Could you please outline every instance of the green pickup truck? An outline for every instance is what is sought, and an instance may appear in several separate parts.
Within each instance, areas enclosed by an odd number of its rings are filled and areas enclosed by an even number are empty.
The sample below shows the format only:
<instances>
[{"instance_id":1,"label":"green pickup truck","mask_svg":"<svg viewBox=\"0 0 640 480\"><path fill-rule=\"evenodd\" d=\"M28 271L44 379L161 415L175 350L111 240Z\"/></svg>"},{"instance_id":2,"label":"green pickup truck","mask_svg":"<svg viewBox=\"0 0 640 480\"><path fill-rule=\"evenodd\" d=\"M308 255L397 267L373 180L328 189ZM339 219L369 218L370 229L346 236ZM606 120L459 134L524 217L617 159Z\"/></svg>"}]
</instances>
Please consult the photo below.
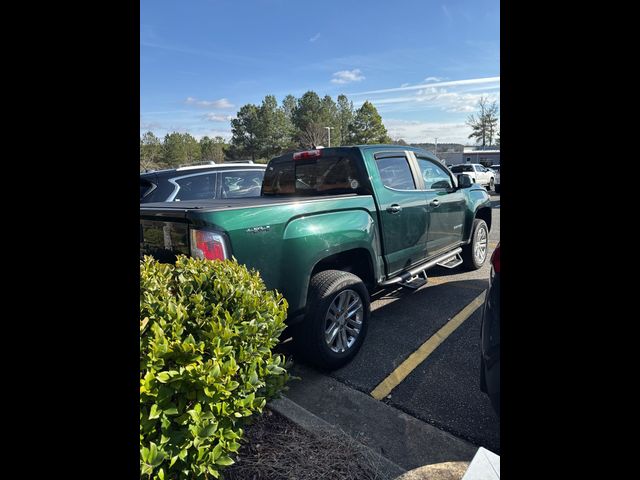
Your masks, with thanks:
<instances>
[{"instance_id":1,"label":"green pickup truck","mask_svg":"<svg viewBox=\"0 0 640 480\"><path fill-rule=\"evenodd\" d=\"M334 369L350 361L362 345L370 318L370 293L377 288L392 286L417 288L426 281L426 270L436 265L452 268L462 264L469 269L479 269L486 260L491 217L490 198L485 188L471 182L467 175L455 176L430 153L417 148L395 145L364 145L317 149L282 155L271 160L266 169L260 197L140 204L140 255L151 255L161 261L171 262L178 253L209 259L236 258L239 262L259 271L267 287L282 292L289 303L287 324L298 349L310 361L323 368Z\"/></svg>"}]
</instances>

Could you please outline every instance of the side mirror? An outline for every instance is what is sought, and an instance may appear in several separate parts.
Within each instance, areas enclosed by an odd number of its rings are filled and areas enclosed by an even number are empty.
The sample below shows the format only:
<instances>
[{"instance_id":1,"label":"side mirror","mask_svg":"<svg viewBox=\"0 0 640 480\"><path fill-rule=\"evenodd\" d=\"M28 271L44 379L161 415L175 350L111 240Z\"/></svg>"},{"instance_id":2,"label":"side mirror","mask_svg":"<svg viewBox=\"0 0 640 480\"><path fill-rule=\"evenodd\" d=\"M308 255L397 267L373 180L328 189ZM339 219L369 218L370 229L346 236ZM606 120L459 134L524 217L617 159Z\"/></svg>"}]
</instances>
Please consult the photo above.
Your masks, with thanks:
<instances>
[{"instance_id":1,"label":"side mirror","mask_svg":"<svg viewBox=\"0 0 640 480\"><path fill-rule=\"evenodd\" d=\"M471 186L472 184L471 178L469 175L465 174L459 174L458 176L457 174L458 183L458 187L461 188L467 188Z\"/></svg>"}]
</instances>

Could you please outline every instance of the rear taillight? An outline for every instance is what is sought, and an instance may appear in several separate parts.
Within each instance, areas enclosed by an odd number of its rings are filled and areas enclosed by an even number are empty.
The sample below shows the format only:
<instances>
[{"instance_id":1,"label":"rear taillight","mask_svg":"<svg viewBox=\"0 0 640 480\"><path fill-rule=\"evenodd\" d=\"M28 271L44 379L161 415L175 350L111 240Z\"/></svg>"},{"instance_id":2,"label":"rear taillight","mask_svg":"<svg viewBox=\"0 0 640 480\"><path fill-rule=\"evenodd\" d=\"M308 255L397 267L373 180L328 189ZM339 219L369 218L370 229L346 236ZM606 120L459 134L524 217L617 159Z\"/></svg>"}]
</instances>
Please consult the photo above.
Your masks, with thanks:
<instances>
[{"instance_id":1,"label":"rear taillight","mask_svg":"<svg viewBox=\"0 0 640 480\"><path fill-rule=\"evenodd\" d=\"M494 269L495 273L500 273L500 246L498 243L498 245L494 251L491 258L491 263Z\"/></svg>"},{"instance_id":2,"label":"rear taillight","mask_svg":"<svg viewBox=\"0 0 640 480\"><path fill-rule=\"evenodd\" d=\"M311 150L299 152L293 154L293 160L307 159L308 158L320 157L322 153L322 149L314 149L316 150Z\"/></svg>"},{"instance_id":3,"label":"rear taillight","mask_svg":"<svg viewBox=\"0 0 640 480\"><path fill-rule=\"evenodd\" d=\"M195 258L214 260L224 260L228 257L227 250L224 239L220 234L214 232L191 229L191 256Z\"/></svg>"}]
</instances>

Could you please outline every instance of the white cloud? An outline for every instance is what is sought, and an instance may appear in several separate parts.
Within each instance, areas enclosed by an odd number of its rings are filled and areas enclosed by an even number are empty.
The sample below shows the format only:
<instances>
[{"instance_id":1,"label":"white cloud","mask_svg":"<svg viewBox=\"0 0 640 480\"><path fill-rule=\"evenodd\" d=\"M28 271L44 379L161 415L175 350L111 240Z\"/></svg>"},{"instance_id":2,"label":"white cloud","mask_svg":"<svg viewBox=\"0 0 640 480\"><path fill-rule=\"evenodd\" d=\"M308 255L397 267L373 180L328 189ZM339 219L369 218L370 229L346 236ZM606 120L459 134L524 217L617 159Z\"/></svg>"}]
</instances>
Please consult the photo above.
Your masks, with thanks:
<instances>
[{"instance_id":1,"label":"white cloud","mask_svg":"<svg viewBox=\"0 0 640 480\"><path fill-rule=\"evenodd\" d=\"M317 34L310 38L309 41L309 42L313 42L312 43L319 39L321 35L322 34L318 33Z\"/></svg>"},{"instance_id":2,"label":"white cloud","mask_svg":"<svg viewBox=\"0 0 640 480\"><path fill-rule=\"evenodd\" d=\"M152 131L163 128L163 127L160 123L151 121L144 120L140 117L140 130L152 130Z\"/></svg>"},{"instance_id":3,"label":"white cloud","mask_svg":"<svg viewBox=\"0 0 640 480\"><path fill-rule=\"evenodd\" d=\"M193 97L189 97L185 100L185 104L208 108L227 109L232 108L235 106L225 98L222 98L218 100L209 101L205 100L199 100Z\"/></svg>"},{"instance_id":4,"label":"white cloud","mask_svg":"<svg viewBox=\"0 0 640 480\"><path fill-rule=\"evenodd\" d=\"M157 129L161 127L160 126L159 124L149 123L147 124L140 124L140 131L152 131Z\"/></svg>"},{"instance_id":5,"label":"white cloud","mask_svg":"<svg viewBox=\"0 0 640 480\"><path fill-rule=\"evenodd\" d=\"M425 77L424 82L439 82L443 80L443 78L441 77L430 76L426 78Z\"/></svg>"},{"instance_id":6,"label":"white cloud","mask_svg":"<svg viewBox=\"0 0 640 480\"><path fill-rule=\"evenodd\" d=\"M337 84L344 84L365 79L365 78L361 73L360 69L354 69L352 70L347 70L339 71L334 73L331 82Z\"/></svg>"},{"instance_id":7,"label":"white cloud","mask_svg":"<svg viewBox=\"0 0 640 480\"><path fill-rule=\"evenodd\" d=\"M479 93L457 92L451 92L443 88L438 89L434 88L419 90L413 100L420 102L427 102L434 106L438 107L447 112L468 113L476 111L478 103L481 97L485 96L491 102L495 101L499 102L499 97L494 94L488 94L485 92Z\"/></svg>"},{"instance_id":8,"label":"white cloud","mask_svg":"<svg viewBox=\"0 0 640 480\"><path fill-rule=\"evenodd\" d=\"M383 112L396 114L400 112L435 110L457 114L467 114L477 111L479 101L481 97L487 97L488 101L500 103L500 88L499 77L491 77L478 79L458 80L392 88L350 95L355 96L354 103L355 107L361 105L365 98L371 102ZM356 98L364 93L368 95L361 100Z\"/></svg>"},{"instance_id":9,"label":"white cloud","mask_svg":"<svg viewBox=\"0 0 640 480\"><path fill-rule=\"evenodd\" d=\"M469 142L468 137L472 130L463 122L446 123L442 122L432 122L410 121L394 119L383 119L383 122L390 136L397 139L401 138L410 143L422 143L433 142L436 136L438 139L438 143L460 143L464 144Z\"/></svg>"},{"instance_id":10,"label":"white cloud","mask_svg":"<svg viewBox=\"0 0 640 480\"><path fill-rule=\"evenodd\" d=\"M395 88L384 89L364 92L351 93L350 95L365 95L387 93L400 91L417 90L428 87L447 87L458 86L473 85L489 83L500 83L500 76L495 77L489 77L472 79L441 82L417 85Z\"/></svg>"},{"instance_id":11,"label":"white cloud","mask_svg":"<svg viewBox=\"0 0 640 480\"><path fill-rule=\"evenodd\" d=\"M229 121L234 118L233 116L229 115L225 115L214 113L209 113L204 116L204 118L210 121L219 122L224 122Z\"/></svg>"},{"instance_id":12,"label":"white cloud","mask_svg":"<svg viewBox=\"0 0 640 480\"><path fill-rule=\"evenodd\" d=\"M217 136L224 137L225 141L230 142L232 135L231 131L222 130L197 129L203 133L198 133L194 131L189 132L199 141L205 136L212 138Z\"/></svg>"},{"instance_id":13,"label":"white cloud","mask_svg":"<svg viewBox=\"0 0 640 480\"><path fill-rule=\"evenodd\" d=\"M457 113L469 113L477 111L478 106L478 102L482 96L487 98L489 102L495 101L499 103L499 98L498 94L491 94L487 92L476 93L458 92L452 92L445 89L423 89L412 95L376 99L372 98L367 99L374 104L378 108L396 104L411 104L403 106L402 111L410 111L430 109L436 108L446 112ZM360 105L364 102L354 101L355 107Z\"/></svg>"}]
</instances>

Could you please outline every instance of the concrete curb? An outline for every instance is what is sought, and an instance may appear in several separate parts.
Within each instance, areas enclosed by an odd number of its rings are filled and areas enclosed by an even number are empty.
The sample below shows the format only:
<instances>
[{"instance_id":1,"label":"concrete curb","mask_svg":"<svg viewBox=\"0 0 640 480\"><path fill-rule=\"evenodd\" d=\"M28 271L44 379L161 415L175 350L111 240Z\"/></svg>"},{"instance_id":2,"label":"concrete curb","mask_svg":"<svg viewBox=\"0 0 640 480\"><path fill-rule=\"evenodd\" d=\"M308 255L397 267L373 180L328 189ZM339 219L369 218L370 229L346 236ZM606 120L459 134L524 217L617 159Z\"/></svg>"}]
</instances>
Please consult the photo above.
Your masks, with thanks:
<instances>
[{"instance_id":1,"label":"concrete curb","mask_svg":"<svg viewBox=\"0 0 640 480\"><path fill-rule=\"evenodd\" d=\"M323 431L328 431L336 434L343 435L353 439L353 444L366 456L374 459L381 474L387 479L395 479L407 471L370 448L357 441L347 433L323 420L288 398L282 395L281 398L272 400L266 405L271 409L282 415L297 425L304 429L313 433L317 433Z\"/></svg>"},{"instance_id":2,"label":"concrete curb","mask_svg":"<svg viewBox=\"0 0 640 480\"><path fill-rule=\"evenodd\" d=\"M441 464L448 462L471 462L478 447L403 412L362 392L347 386L333 378L322 374L299 364L293 373L305 380L290 383L287 398L320 419L337 427L359 442L407 471L427 465Z\"/></svg>"}]
</instances>

